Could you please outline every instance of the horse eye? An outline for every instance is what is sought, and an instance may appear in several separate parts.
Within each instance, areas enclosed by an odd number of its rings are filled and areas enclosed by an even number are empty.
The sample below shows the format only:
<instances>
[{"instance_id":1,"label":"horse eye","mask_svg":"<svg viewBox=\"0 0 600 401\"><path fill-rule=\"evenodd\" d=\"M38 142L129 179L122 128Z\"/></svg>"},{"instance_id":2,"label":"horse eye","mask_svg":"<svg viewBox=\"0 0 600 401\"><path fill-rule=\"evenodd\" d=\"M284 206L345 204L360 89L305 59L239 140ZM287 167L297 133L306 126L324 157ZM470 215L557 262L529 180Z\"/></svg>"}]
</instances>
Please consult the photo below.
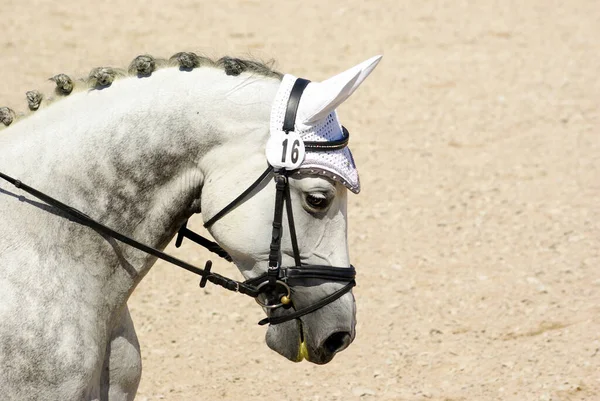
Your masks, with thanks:
<instances>
[{"instance_id":1,"label":"horse eye","mask_svg":"<svg viewBox=\"0 0 600 401\"><path fill-rule=\"evenodd\" d=\"M312 194L307 194L306 197L306 202L310 208L317 210L322 210L328 207L330 202L330 201L325 195L318 193L314 193Z\"/></svg>"}]
</instances>

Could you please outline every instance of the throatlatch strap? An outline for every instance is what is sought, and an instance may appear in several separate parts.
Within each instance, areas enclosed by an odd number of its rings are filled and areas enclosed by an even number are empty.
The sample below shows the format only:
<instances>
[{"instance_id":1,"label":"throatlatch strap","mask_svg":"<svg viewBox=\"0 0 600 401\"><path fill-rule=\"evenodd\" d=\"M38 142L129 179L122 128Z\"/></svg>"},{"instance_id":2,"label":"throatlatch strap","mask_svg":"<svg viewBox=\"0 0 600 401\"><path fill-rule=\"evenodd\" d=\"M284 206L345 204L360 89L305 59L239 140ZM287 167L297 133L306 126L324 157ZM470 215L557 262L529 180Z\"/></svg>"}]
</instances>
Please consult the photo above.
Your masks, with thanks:
<instances>
[{"instance_id":1,"label":"throatlatch strap","mask_svg":"<svg viewBox=\"0 0 600 401\"><path fill-rule=\"evenodd\" d=\"M204 224L205 229L211 226L217 221L228 213L233 209L253 191L257 187L258 187L273 170L273 167L269 165L266 170L262 173L260 177L243 192L231 202L222 209Z\"/></svg>"}]
</instances>

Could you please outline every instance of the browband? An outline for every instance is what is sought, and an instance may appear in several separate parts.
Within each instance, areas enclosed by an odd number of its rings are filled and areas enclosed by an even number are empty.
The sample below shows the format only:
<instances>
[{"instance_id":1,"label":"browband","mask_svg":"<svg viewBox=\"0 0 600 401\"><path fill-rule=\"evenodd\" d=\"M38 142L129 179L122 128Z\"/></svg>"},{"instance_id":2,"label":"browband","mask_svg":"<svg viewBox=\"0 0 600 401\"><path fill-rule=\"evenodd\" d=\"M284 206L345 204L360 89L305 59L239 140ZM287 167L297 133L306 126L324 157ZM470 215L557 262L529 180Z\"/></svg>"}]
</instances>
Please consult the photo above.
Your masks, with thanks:
<instances>
[{"instance_id":1,"label":"browband","mask_svg":"<svg viewBox=\"0 0 600 401\"><path fill-rule=\"evenodd\" d=\"M350 135L347 129L342 125L342 138L337 140L329 141L326 142L322 141L305 141L304 143L306 151L325 151L340 150L346 147L349 141Z\"/></svg>"}]
</instances>

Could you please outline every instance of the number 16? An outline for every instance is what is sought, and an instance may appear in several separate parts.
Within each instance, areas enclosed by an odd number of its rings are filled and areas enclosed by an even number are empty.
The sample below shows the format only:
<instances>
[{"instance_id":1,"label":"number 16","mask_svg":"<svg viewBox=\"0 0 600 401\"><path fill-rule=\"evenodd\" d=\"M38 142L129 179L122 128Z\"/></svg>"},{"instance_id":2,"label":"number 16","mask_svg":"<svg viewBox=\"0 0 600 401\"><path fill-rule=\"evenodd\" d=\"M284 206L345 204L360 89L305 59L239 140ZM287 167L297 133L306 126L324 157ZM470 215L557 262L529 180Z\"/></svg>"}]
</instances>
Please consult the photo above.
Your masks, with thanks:
<instances>
[{"instance_id":1,"label":"number 16","mask_svg":"<svg viewBox=\"0 0 600 401\"><path fill-rule=\"evenodd\" d=\"M293 143L291 151L291 162L295 164L298 160L299 154L298 148L300 144L299 140L295 140ZM281 162L284 163L286 162L287 150L288 140L287 138L283 141L282 145L283 149Z\"/></svg>"}]
</instances>

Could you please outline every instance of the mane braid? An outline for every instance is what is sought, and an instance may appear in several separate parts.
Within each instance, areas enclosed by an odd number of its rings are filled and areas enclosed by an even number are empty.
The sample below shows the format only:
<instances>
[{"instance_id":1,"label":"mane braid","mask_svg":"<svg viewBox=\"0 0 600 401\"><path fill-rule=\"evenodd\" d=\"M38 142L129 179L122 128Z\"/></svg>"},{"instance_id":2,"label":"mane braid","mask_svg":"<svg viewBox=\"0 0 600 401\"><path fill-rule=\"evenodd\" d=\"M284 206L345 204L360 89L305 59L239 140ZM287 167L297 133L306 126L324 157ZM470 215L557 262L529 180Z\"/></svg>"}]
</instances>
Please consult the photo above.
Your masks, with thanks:
<instances>
[{"instance_id":1,"label":"mane braid","mask_svg":"<svg viewBox=\"0 0 600 401\"><path fill-rule=\"evenodd\" d=\"M140 78L145 77L149 77L155 70L157 65L157 61L153 57L149 55L140 55L135 58L131 63L128 69L129 75L136 75Z\"/></svg>"},{"instance_id":2,"label":"mane braid","mask_svg":"<svg viewBox=\"0 0 600 401\"><path fill-rule=\"evenodd\" d=\"M30 91L26 92L26 94L29 110L34 111L38 109L43 99L43 95L38 91L36 90L32 90L34 91Z\"/></svg>"},{"instance_id":3,"label":"mane braid","mask_svg":"<svg viewBox=\"0 0 600 401\"><path fill-rule=\"evenodd\" d=\"M54 81L56 85L55 92L58 95L69 95L72 91L74 87L73 81L70 77L65 74L58 74L48 80Z\"/></svg>"},{"instance_id":4,"label":"mane braid","mask_svg":"<svg viewBox=\"0 0 600 401\"><path fill-rule=\"evenodd\" d=\"M179 66L181 71L190 71L203 65L212 65L214 64L211 59L204 57L199 56L192 52L181 52L177 53L170 58L170 61L174 63Z\"/></svg>"},{"instance_id":5,"label":"mane braid","mask_svg":"<svg viewBox=\"0 0 600 401\"><path fill-rule=\"evenodd\" d=\"M273 60L266 64L258 61L235 58L225 56L217 61L216 65L224 68L227 75L238 75L244 72L250 72L269 77L276 78L280 80L283 78L283 74L272 69Z\"/></svg>"},{"instance_id":6,"label":"mane braid","mask_svg":"<svg viewBox=\"0 0 600 401\"><path fill-rule=\"evenodd\" d=\"M88 84L93 88L97 89L101 89L110 86L114 81L118 77L124 77L128 74L123 70L110 67L97 67L91 71L87 80Z\"/></svg>"},{"instance_id":7,"label":"mane braid","mask_svg":"<svg viewBox=\"0 0 600 401\"><path fill-rule=\"evenodd\" d=\"M274 61L272 60L266 63L254 60L237 58L228 56L223 57L217 60L191 52L178 52L168 59L155 58L146 54L137 56L130 64L126 70L112 67L100 67L92 69L87 78L75 81L65 74L58 74L49 79L56 84L55 94L61 97L67 96L72 93L75 88L100 90L110 87L114 81L126 76L136 76L140 78L150 77L155 71L162 68L177 67L182 71L190 71L196 68L209 67L222 68L228 76L237 76L244 72L247 72L281 80L283 78L283 74L273 69ZM44 97L39 91L32 90L26 93L28 107L32 112L38 110ZM16 113L8 107L0 107L0 122L7 127L17 119ZM56 99L48 98L45 104ZM19 114L19 118L23 115Z\"/></svg>"},{"instance_id":8,"label":"mane braid","mask_svg":"<svg viewBox=\"0 0 600 401\"><path fill-rule=\"evenodd\" d=\"M4 126L8 126L13 122L16 117L16 116L15 112L11 109L7 107L0 107L0 121Z\"/></svg>"}]
</instances>

